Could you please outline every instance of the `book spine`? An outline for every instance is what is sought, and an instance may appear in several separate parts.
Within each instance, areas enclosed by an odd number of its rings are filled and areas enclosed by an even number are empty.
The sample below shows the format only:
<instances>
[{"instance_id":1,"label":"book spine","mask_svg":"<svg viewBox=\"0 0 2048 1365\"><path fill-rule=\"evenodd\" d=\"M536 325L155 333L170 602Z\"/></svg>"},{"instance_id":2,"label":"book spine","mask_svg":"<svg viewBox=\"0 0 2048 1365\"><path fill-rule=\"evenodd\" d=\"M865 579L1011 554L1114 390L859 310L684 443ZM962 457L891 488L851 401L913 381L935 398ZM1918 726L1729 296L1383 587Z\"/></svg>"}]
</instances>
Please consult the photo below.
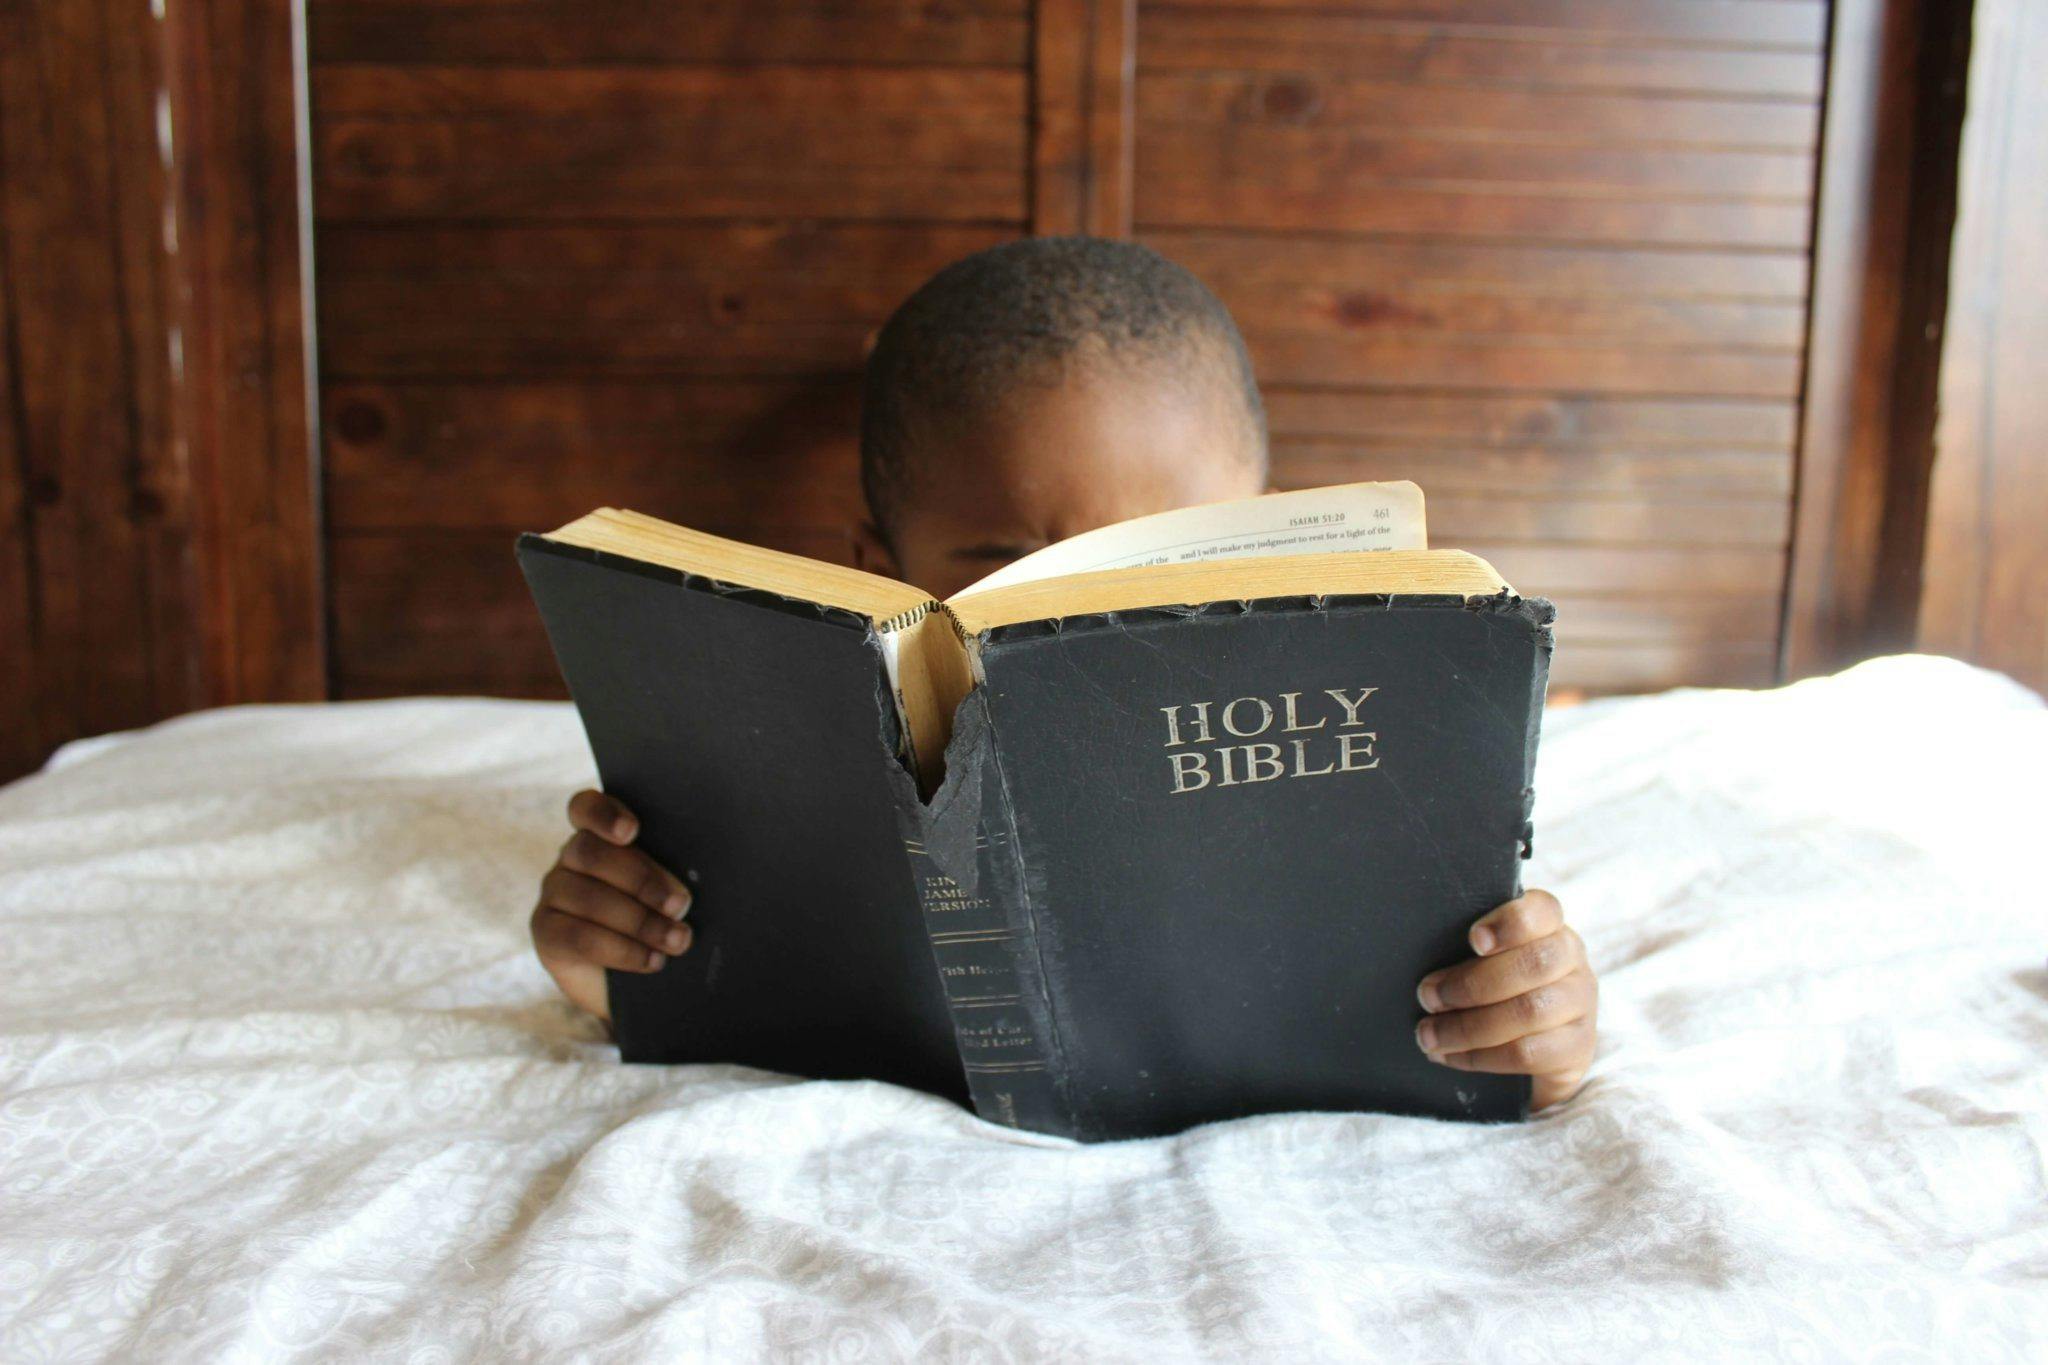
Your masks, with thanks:
<instances>
[{"instance_id":1,"label":"book spine","mask_svg":"<svg viewBox=\"0 0 2048 1365\"><path fill-rule=\"evenodd\" d=\"M1015 824L996 765L980 697L971 697L961 709L961 731L948 751L949 776L945 787L905 835L905 843L939 977L955 1028L960 1057L976 1112L983 1118L1012 1127L1061 1136L1075 1136L1051 1008L1038 956L1034 922L1027 902Z\"/></svg>"}]
</instances>

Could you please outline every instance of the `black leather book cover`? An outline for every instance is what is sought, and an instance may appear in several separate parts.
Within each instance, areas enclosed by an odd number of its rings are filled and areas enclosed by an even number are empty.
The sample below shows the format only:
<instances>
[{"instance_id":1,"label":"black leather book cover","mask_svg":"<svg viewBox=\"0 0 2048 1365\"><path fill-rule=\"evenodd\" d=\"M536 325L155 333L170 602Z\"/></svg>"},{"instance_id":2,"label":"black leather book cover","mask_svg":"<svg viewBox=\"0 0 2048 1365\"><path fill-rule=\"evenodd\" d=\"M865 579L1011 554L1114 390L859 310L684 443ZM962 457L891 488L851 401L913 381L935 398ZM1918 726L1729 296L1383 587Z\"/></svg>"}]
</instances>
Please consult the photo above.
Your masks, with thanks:
<instances>
[{"instance_id":1,"label":"black leather book cover","mask_svg":"<svg viewBox=\"0 0 2048 1365\"><path fill-rule=\"evenodd\" d=\"M1469 922L1519 893L1550 644L1550 604L1511 596L1308 597L1151 609L1000 627L976 641L983 680L958 710L942 788L923 803L902 762L881 642L863 617L528 536L519 553L606 785L642 816L642 845L693 883L698 944L655 975L610 974L615 1029L628 1062L736 1062L821 1078L875 1077L949 1096L996 1122L1093 1141L1173 1133L1203 1122L1288 1110L1373 1110L1485 1121L1526 1115L1530 1082L1432 1065L1413 1045L1420 976L1465 958Z\"/></svg>"},{"instance_id":2,"label":"black leather book cover","mask_svg":"<svg viewBox=\"0 0 2048 1365\"><path fill-rule=\"evenodd\" d=\"M578 708L606 790L626 802L642 820L641 846L693 884L697 944L654 974L610 973L611 1007L623 1058L633 1062L733 1062L821 1078L877 1078L967 1101L961 1065L896 821L899 793L908 785L893 757L897 739L880 643L858 617L527 535L518 555Z\"/></svg>"},{"instance_id":3,"label":"black leather book cover","mask_svg":"<svg viewBox=\"0 0 2048 1365\"><path fill-rule=\"evenodd\" d=\"M1470 921L1516 894L1529 833L1530 781L1550 652L1550 604L1503 595L1489 600L1434 596L1273 601L1126 613L993 630L981 644L986 735L965 729L949 753L949 782L964 778L985 745L978 782L1000 784L1015 855L995 876L1038 1008L1016 1025L1059 1081L1054 1130L1093 1140L1175 1132L1197 1123L1272 1111L1362 1109L1479 1120L1520 1118L1529 1106L1529 1079L1455 1071L1430 1063L1415 1047L1416 983L1428 971L1466 958Z\"/></svg>"}]
</instances>

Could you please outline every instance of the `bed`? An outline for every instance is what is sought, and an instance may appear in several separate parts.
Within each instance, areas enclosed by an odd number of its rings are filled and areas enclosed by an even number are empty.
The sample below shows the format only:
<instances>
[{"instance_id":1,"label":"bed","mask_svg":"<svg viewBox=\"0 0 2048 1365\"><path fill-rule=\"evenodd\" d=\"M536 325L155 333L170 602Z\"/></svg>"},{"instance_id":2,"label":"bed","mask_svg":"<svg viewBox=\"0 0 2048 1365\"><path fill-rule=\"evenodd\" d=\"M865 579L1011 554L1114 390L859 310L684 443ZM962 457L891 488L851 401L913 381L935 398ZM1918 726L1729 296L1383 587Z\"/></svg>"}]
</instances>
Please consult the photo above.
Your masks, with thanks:
<instances>
[{"instance_id":1,"label":"bed","mask_svg":"<svg viewBox=\"0 0 2048 1365\"><path fill-rule=\"evenodd\" d=\"M572 710L555 704L446 699L221 710L74 745L0 797L0 1359L757 1358L810 1360L1287 1359L2041 1358L2048 1349L2048 905L2038 873L2048 832L2048 708L2003 677L1933 657L1894 657L1772 692L1690 690L1554 710L1546 720L1531 882L1558 890L1603 979L1601 1056L1582 1094L1527 1126L1475 1127L1364 1115L1281 1115L1206 1127L1174 1139L1089 1147L998 1129L941 1100L875 1083L819 1083L736 1067L622 1068L598 1028L557 1001L524 936L534 882L562 837L561 800L592 773Z\"/></svg>"}]
</instances>

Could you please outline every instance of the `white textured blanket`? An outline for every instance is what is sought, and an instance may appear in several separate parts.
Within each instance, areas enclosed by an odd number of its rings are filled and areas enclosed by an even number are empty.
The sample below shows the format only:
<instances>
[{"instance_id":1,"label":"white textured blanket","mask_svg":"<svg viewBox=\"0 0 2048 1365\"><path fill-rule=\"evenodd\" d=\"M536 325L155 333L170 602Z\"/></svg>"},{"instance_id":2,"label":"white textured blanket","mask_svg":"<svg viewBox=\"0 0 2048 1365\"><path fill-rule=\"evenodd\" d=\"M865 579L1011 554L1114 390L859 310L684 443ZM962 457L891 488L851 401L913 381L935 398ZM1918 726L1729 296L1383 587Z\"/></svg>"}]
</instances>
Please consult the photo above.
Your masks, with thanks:
<instances>
[{"instance_id":1,"label":"white textured blanket","mask_svg":"<svg viewBox=\"0 0 2048 1365\"><path fill-rule=\"evenodd\" d=\"M1094 1149L1002 1131L938 1100L873 1083L813 1083L737 1068L630 1069L554 996L525 944L524 915L590 762L568 707L482 701L224 710L77 746L0 801L0 1359L558 1358L1023 1359L1698 1359L1703 1357L2040 1359L2048 1349L2048 907L2039 872L2048 835L2048 709L2008 681L1946 661L1901 657L1774 693L1686 692L1553 713L1541 757L1534 883L1558 889L1603 978L1603 1052L1583 1095L1528 1126L1479 1128L1370 1116L1278 1116Z\"/></svg>"}]
</instances>

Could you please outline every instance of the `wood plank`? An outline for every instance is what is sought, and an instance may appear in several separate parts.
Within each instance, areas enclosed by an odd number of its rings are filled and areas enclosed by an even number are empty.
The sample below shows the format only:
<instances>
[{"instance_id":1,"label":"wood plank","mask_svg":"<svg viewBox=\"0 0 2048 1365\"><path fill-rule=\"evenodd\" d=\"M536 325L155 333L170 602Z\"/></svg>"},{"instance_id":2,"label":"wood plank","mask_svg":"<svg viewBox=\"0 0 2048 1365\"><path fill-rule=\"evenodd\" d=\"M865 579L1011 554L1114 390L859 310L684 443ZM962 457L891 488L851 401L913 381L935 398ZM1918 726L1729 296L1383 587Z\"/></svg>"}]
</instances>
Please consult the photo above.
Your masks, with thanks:
<instances>
[{"instance_id":1,"label":"wood plank","mask_svg":"<svg viewBox=\"0 0 2048 1365\"><path fill-rule=\"evenodd\" d=\"M472 65L705 64L806 63L1024 66L1029 56L1029 0L949 0L942 6L915 0L694 0L686 6L659 0L322 0L308 8L309 48L315 64Z\"/></svg>"},{"instance_id":2,"label":"wood plank","mask_svg":"<svg viewBox=\"0 0 2048 1365\"><path fill-rule=\"evenodd\" d=\"M0 445L0 622L11 656L0 675L8 733L0 742L0 778L26 771L63 740L146 723L195 703L191 630L194 591L185 564L185 501L177 450L162 415L171 378L164 315L168 285L158 245L166 192L154 140L154 93L160 67L154 26L143 11L98 1L60 6L0 7L0 340L0 417L9 427Z\"/></svg>"},{"instance_id":3,"label":"wood plank","mask_svg":"<svg viewBox=\"0 0 2048 1365\"><path fill-rule=\"evenodd\" d=\"M1565 593L1551 596L1558 612L1557 631L1565 649L1591 644L1606 645L1733 642L1767 651L1775 644L1780 604L1777 592L1691 595L1675 594L1643 595L1612 591L1593 593Z\"/></svg>"},{"instance_id":4,"label":"wood plank","mask_svg":"<svg viewBox=\"0 0 2048 1365\"><path fill-rule=\"evenodd\" d=\"M1963 54L1969 49L1970 9L1929 0L1841 0L1836 4L1824 150L1816 211L1814 285L1800 451L1798 504L1788 586L1783 668L1788 677L1831 671L1861 657L1911 647L1919 588L1939 335L1952 229Z\"/></svg>"},{"instance_id":5,"label":"wood plank","mask_svg":"<svg viewBox=\"0 0 2048 1365\"><path fill-rule=\"evenodd\" d=\"M1274 192L1329 195L1366 188L1379 195L1422 189L1541 193L1563 198L1593 196L1652 201L1662 198L1769 205L1806 202L1811 190L1813 159L1808 151L1704 151L1604 144L1434 138L1419 130L1357 130L1242 123L1213 126L1142 122L1138 128L1139 218L1154 217L1145 188L1159 189L1161 180L1223 183L1246 195Z\"/></svg>"},{"instance_id":6,"label":"wood plank","mask_svg":"<svg viewBox=\"0 0 2048 1365\"><path fill-rule=\"evenodd\" d=\"M689 524L743 528L749 541L774 528L854 527L866 515L858 480L858 381L716 379L647 383L334 384L325 393L328 516L335 530L502 527L511 530L546 530L598 505L625 506Z\"/></svg>"},{"instance_id":7,"label":"wood plank","mask_svg":"<svg viewBox=\"0 0 2048 1365\"><path fill-rule=\"evenodd\" d=\"M1360 385L1377 382L1440 388L1730 396L1791 399L1799 392L1800 355L1793 349L1688 348L1619 342L1545 340L1524 342L1463 336L1394 338L1252 332L1246 339L1260 377L1281 384Z\"/></svg>"},{"instance_id":8,"label":"wood plank","mask_svg":"<svg viewBox=\"0 0 2048 1365\"><path fill-rule=\"evenodd\" d=\"M1655 692L1676 686L1762 688L1775 682L1774 647L1768 643L1677 642L1669 644L1577 642L1561 639L1552 659L1550 685L1552 697L1575 692L1594 694Z\"/></svg>"},{"instance_id":9,"label":"wood plank","mask_svg":"<svg viewBox=\"0 0 2048 1365\"><path fill-rule=\"evenodd\" d=\"M1389 24L1430 24L1509 37L1545 37L1566 33L1591 39L1642 39L1723 46L1786 47L1816 52L1826 43L1826 0L1578 0L1169 0L1171 7L1192 10L1315 12L1332 11Z\"/></svg>"},{"instance_id":10,"label":"wood plank","mask_svg":"<svg viewBox=\"0 0 2048 1365\"><path fill-rule=\"evenodd\" d=\"M1729 149L1807 154L1817 145L1818 109L1815 104L1622 93L1455 87L1394 80L1353 79L1320 72L1149 71L1137 87L1136 117L1151 126L1184 125L1212 130L1239 124L1395 133L1426 139L1472 138L1520 144L1649 145L1694 150Z\"/></svg>"},{"instance_id":11,"label":"wood plank","mask_svg":"<svg viewBox=\"0 0 2048 1365\"><path fill-rule=\"evenodd\" d=\"M1806 314L1799 304L1677 299L1611 294L1505 294L1411 280L1379 286L1348 280L1253 289L1209 281L1247 334L1312 339L1339 346L1356 340L1475 341L1568 345L1598 340L1625 341L1662 350L1759 350L1796 354L1801 348Z\"/></svg>"},{"instance_id":12,"label":"wood plank","mask_svg":"<svg viewBox=\"0 0 2048 1365\"><path fill-rule=\"evenodd\" d=\"M1380 439L1276 440L1272 452L1272 482L1278 488L1309 488L1360 480L1411 479L1431 497L1499 495L1502 489L1531 488L1589 498L1627 495L1648 499L1723 498L1772 501L1781 509L1788 504L1792 486L1792 462L1788 453L1680 448L1605 450L1568 446L1482 447L1410 437Z\"/></svg>"},{"instance_id":13,"label":"wood plank","mask_svg":"<svg viewBox=\"0 0 2048 1365\"><path fill-rule=\"evenodd\" d=\"M1302 233L1395 234L1429 237L1803 251L1808 231L1808 208L1796 203L1638 199L1558 195L1536 187L1516 192L1403 186L1393 193L1384 183L1333 179L1322 185L1301 187L1263 183L1232 183L1227 176L1187 161L1195 152L1186 146L1177 149L1184 162L1179 171L1147 157L1141 145L1137 164L1135 225L1143 236L1174 228L1213 227L1295 235Z\"/></svg>"},{"instance_id":14,"label":"wood plank","mask_svg":"<svg viewBox=\"0 0 2048 1365\"><path fill-rule=\"evenodd\" d=\"M305 187L297 137L303 87L290 7L271 0L213 0L209 4L171 6L164 26L169 124L175 133L173 180L180 280L177 326L181 375L176 420L191 457L196 496L197 568L204 611L204 669L208 699L218 703L316 699L326 695L326 621L310 401L309 351L299 207Z\"/></svg>"},{"instance_id":15,"label":"wood plank","mask_svg":"<svg viewBox=\"0 0 2048 1365\"><path fill-rule=\"evenodd\" d=\"M1723 546L1784 548L1787 538L1789 503L1783 498L1648 499L1638 496L1593 497L1580 493L1497 491L1490 495L1455 489L1427 494L1427 513L1432 543L1455 547L1474 542L1517 541L1566 541L1580 545Z\"/></svg>"},{"instance_id":16,"label":"wood plank","mask_svg":"<svg viewBox=\"0 0 2048 1365\"><path fill-rule=\"evenodd\" d=\"M2037 74L2048 57L2048 23L2038 6L2010 0L1989 0L1977 10L1976 52L1971 61L1956 246L1940 380L1940 410L1925 580L1918 621L1921 647L1951 652L2009 673L2039 692L2048 691L2048 396L2039 381L2039 359L2048 349L2048 250L2040 226L2048 217L2048 99Z\"/></svg>"},{"instance_id":17,"label":"wood plank","mask_svg":"<svg viewBox=\"0 0 2048 1365\"><path fill-rule=\"evenodd\" d=\"M1295 11L1283 23L1253 9L1201 9L1147 4L1140 9L1138 50L1141 88L1149 71L1267 71L1279 73L1332 72L1354 78L1513 89L1705 95L1810 103L1820 98L1824 58L1819 50L1766 50L1644 43L1576 42L1561 34L1502 34L1464 24L1395 24L1353 11Z\"/></svg>"},{"instance_id":18,"label":"wood plank","mask_svg":"<svg viewBox=\"0 0 2048 1365\"><path fill-rule=\"evenodd\" d=\"M1193 229L1148 232L1147 242L1192 270L1218 291L1245 298L1260 293L1318 288L1390 291L1406 286L1431 290L1577 300L1684 300L1770 304L1782 309L1804 307L1807 277L1803 253L1498 243L1437 239L1362 239L1306 233L1295 235L1291 248L1277 249L1270 235Z\"/></svg>"},{"instance_id":19,"label":"wood plank","mask_svg":"<svg viewBox=\"0 0 2048 1365\"><path fill-rule=\"evenodd\" d=\"M1763 593L1776 591L1782 581L1784 554L1781 548L1746 546L1724 547L1611 546L1481 540L1469 540L1457 546L1485 558L1522 592L1542 596L1611 591L1623 585L1638 593Z\"/></svg>"},{"instance_id":20,"label":"wood plank","mask_svg":"<svg viewBox=\"0 0 2048 1365\"><path fill-rule=\"evenodd\" d=\"M9 781L39 766L50 746L43 733L34 627L36 616L27 460L19 434L27 424L23 396L12 363L21 348L11 310L13 260L6 231L8 191L4 141L0 141L0 529L0 629L0 637L18 643L0 654L0 715L11 719L0 731L0 782ZM0 81L7 78L6 56L0 53ZM4 86L0 86L0 114L5 114Z\"/></svg>"},{"instance_id":21,"label":"wood plank","mask_svg":"<svg viewBox=\"0 0 2048 1365\"><path fill-rule=\"evenodd\" d=\"M327 227L319 239L323 369L332 378L653 373L857 373L868 336L907 295L944 263L1015 235L1005 229L772 223L745 225Z\"/></svg>"},{"instance_id":22,"label":"wood plank","mask_svg":"<svg viewBox=\"0 0 2048 1365\"><path fill-rule=\"evenodd\" d=\"M1032 231L1038 234L1078 234L1109 237L1128 236L1131 224L1136 0L1036 0L1033 9L1032 109L1031 113Z\"/></svg>"},{"instance_id":23,"label":"wood plank","mask_svg":"<svg viewBox=\"0 0 2048 1365\"><path fill-rule=\"evenodd\" d=\"M1604 449L1630 449L1670 446L1771 451L1789 451L1796 429L1797 407L1785 402L1593 396L1569 392L1541 395L1453 394L1387 390L1300 389L1269 386L1265 392L1270 429L1279 437L1439 437L1485 446L1514 448L1558 444Z\"/></svg>"},{"instance_id":24,"label":"wood plank","mask_svg":"<svg viewBox=\"0 0 2048 1365\"><path fill-rule=\"evenodd\" d=\"M529 69L323 66L315 73L313 152L316 198L322 220L512 217L545 218L697 219L779 215L860 218L1022 222L1027 214L1026 82L1021 72L1001 69L828 67Z\"/></svg>"}]
</instances>

